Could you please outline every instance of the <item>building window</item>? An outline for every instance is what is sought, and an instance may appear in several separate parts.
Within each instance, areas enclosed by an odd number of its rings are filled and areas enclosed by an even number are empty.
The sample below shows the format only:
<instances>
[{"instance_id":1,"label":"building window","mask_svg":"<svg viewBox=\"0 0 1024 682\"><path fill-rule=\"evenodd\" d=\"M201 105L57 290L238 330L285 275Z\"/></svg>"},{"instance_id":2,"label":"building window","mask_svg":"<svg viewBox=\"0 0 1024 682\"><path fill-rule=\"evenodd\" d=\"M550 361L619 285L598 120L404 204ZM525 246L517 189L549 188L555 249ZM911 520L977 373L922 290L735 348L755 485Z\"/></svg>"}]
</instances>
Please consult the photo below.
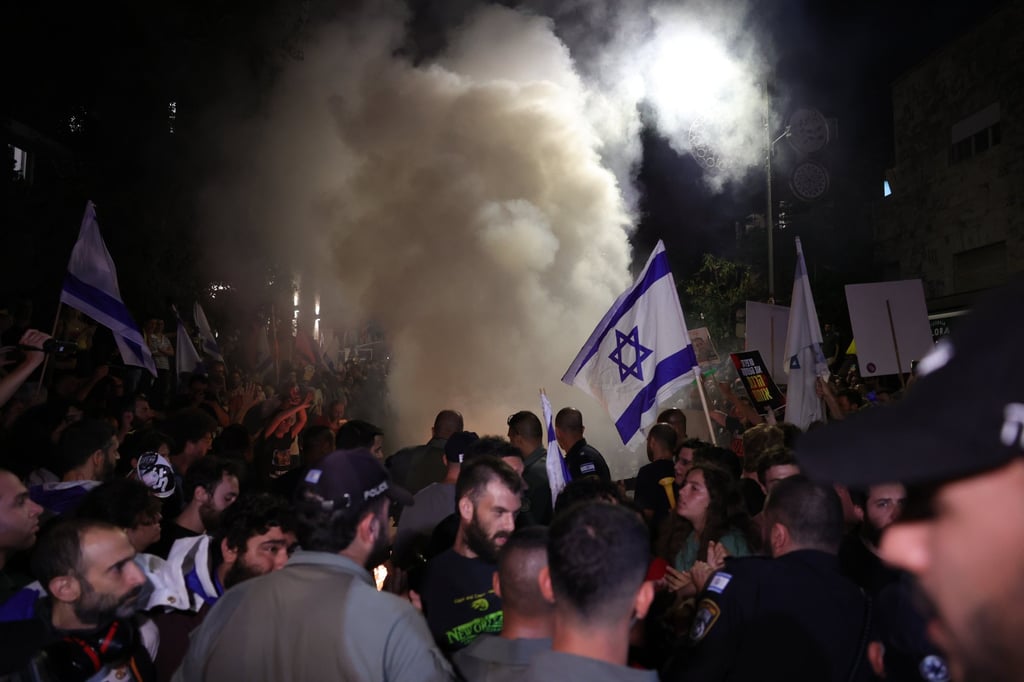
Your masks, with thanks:
<instances>
[{"instance_id":1,"label":"building window","mask_svg":"<svg viewBox=\"0 0 1024 682\"><path fill-rule=\"evenodd\" d=\"M13 169L14 177L23 180L27 178L28 160L28 153L24 150L15 146L9 146L13 159Z\"/></svg>"},{"instance_id":2,"label":"building window","mask_svg":"<svg viewBox=\"0 0 1024 682\"><path fill-rule=\"evenodd\" d=\"M951 164L958 163L984 152L1001 142L1000 108L998 102L954 124L951 130L951 143L949 156Z\"/></svg>"}]
</instances>

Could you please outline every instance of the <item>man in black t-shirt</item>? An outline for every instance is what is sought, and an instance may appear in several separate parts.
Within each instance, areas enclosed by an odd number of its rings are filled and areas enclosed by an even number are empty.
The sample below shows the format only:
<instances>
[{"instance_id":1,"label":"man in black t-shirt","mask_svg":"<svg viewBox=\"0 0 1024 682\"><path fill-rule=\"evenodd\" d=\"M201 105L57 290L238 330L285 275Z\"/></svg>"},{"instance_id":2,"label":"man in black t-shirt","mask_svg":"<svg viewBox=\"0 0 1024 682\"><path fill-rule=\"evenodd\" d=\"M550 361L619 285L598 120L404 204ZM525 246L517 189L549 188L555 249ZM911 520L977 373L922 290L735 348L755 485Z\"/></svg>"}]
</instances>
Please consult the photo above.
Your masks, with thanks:
<instances>
[{"instance_id":1,"label":"man in black t-shirt","mask_svg":"<svg viewBox=\"0 0 1024 682\"><path fill-rule=\"evenodd\" d=\"M668 423L660 423L652 426L647 439L647 453L650 464L641 467L637 474L634 499L651 529L656 530L661 522L675 506L674 453L676 449L676 431Z\"/></svg>"},{"instance_id":2,"label":"man in black t-shirt","mask_svg":"<svg viewBox=\"0 0 1024 682\"><path fill-rule=\"evenodd\" d=\"M901 483L888 483L868 487L866 491L850 489L850 497L856 512L862 519L861 523L845 537L839 551L840 568L842 573L865 590L870 595L878 594L884 586L899 580L900 572L884 563L878 555L882 532L900 518L907 496L906 489Z\"/></svg>"},{"instance_id":3,"label":"man in black t-shirt","mask_svg":"<svg viewBox=\"0 0 1024 682\"><path fill-rule=\"evenodd\" d=\"M454 546L430 560L426 568L420 595L427 622L438 646L449 655L469 644L480 634L501 632L503 621L500 598L495 594L492 582L498 552L515 529L515 517L521 505L522 479L512 468L496 457L482 456L463 464L456 485L455 495L459 526Z\"/></svg>"}]
</instances>

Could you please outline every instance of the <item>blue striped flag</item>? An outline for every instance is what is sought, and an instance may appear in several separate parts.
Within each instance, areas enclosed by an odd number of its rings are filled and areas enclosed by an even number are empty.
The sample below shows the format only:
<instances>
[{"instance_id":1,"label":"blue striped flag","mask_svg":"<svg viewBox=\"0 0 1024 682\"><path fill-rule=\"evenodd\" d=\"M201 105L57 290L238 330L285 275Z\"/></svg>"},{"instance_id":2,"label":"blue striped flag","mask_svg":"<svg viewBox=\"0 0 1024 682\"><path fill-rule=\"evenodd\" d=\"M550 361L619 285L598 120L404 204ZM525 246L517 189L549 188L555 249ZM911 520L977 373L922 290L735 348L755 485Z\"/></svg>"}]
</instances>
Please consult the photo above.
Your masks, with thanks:
<instances>
[{"instance_id":1,"label":"blue striped flag","mask_svg":"<svg viewBox=\"0 0 1024 682\"><path fill-rule=\"evenodd\" d=\"M695 379L696 358L688 333L663 243L659 241L636 282L617 299L591 335L562 379L565 383L579 387L599 401L609 413L624 444L628 444L644 428L655 422L658 404Z\"/></svg>"},{"instance_id":2,"label":"blue striped flag","mask_svg":"<svg viewBox=\"0 0 1024 682\"><path fill-rule=\"evenodd\" d=\"M117 280L116 268L100 234L93 203L89 200L86 207L78 239L72 251L67 272L60 296L60 302L74 308L111 330L125 365L144 367L155 376L157 372L151 353L137 325L122 300Z\"/></svg>"},{"instance_id":3,"label":"blue striped flag","mask_svg":"<svg viewBox=\"0 0 1024 682\"><path fill-rule=\"evenodd\" d=\"M202 341L202 352L209 358L216 361L223 362L223 356L220 350L214 334L200 303L197 300L194 305L193 315L195 323Z\"/></svg>"},{"instance_id":4,"label":"blue striped flag","mask_svg":"<svg viewBox=\"0 0 1024 682\"><path fill-rule=\"evenodd\" d=\"M571 476L556 439L553 422L552 407L546 393L542 390L540 395L542 411L546 425L547 441L546 467L551 495L552 506L556 501L558 496L565 487L571 480Z\"/></svg>"}]
</instances>

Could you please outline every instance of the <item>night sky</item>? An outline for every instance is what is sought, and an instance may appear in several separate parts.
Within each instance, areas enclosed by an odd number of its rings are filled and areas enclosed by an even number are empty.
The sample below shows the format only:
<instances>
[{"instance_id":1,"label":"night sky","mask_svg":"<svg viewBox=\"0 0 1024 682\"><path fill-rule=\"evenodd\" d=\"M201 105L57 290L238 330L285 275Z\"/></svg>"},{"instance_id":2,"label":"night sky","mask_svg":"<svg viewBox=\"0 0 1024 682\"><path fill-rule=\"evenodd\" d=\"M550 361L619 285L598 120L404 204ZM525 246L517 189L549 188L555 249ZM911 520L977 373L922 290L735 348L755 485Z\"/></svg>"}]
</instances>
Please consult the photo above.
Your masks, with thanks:
<instances>
[{"instance_id":1,"label":"night sky","mask_svg":"<svg viewBox=\"0 0 1024 682\"><path fill-rule=\"evenodd\" d=\"M262 0L257 2L139 4L122 2L93 5L63 1L54 4L6 3L2 12L5 97L0 99L0 117L23 121L54 139L63 140L69 110L85 106L91 119L91 136L75 141L76 150L90 160L83 184L67 197L67 211L49 217L75 229L83 192L120 186L135 202L159 201L135 185L145 176L187 193L214 169L196 148L175 149L149 139L152 128L165 125L166 111L150 105L176 92L183 108L199 112L228 104L239 109L255 108L272 81L274 61L301 55L301 34L339 4L308 1L298 11L289 3ZM872 202L880 201L883 172L892 162L891 83L905 70L1002 3L989 0L938 3L921 1L840 3L817 0L784 0L755 3L749 29L775 54L773 96L784 117L797 106L814 107L836 123L838 134L820 158L832 174L829 194L815 205L795 201L785 185L794 158L785 141L776 146L776 199L791 202L789 225L776 239L776 280L779 297L786 300L792 274L792 236L801 235L812 274L830 286L872 278L868 213ZM738 258L734 226L750 214L764 212L764 173L752 171L747 182L713 195L702 182L700 168L689 156L680 156L650 128L643 135L644 158L638 174L641 216L632 241L640 264L659 237L666 241L678 277L692 273L706 250ZM477 4L466 0L410 0L414 9L414 50L426 55L439 48L438 37ZM188 223L187 209L177 209L181 224ZM193 121L197 138L206 121ZM19 216L6 215L7 222L17 225ZM120 209L127 215L133 210L129 201ZM112 249L137 247L113 242ZM64 267L63 253L54 268Z\"/></svg>"}]
</instances>

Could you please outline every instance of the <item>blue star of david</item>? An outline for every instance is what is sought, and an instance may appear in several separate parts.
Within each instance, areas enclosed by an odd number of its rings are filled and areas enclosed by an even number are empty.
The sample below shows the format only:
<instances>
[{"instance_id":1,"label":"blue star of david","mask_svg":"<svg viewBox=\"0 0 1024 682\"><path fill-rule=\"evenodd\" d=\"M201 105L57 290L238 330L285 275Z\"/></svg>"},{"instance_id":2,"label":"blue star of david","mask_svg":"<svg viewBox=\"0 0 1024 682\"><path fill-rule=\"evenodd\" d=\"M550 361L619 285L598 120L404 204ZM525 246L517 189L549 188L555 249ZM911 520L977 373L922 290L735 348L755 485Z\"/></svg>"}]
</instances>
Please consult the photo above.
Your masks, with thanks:
<instances>
[{"instance_id":1,"label":"blue star of david","mask_svg":"<svg viewBox=\"0 0 1024 682\"><path fill-rule=\"evenodd\" d=\"M651 355L652 350L641 345L638 338L638 329L635 325L628 335L616 330L616 348L608 357L617 365L620 375L620 381L624 382L628 376L632 376L643 381L642 362ZM632 347L634 351L632 364L627 364L623 359L623 350L628 347Z\"/></svg>"}]
</instances>

